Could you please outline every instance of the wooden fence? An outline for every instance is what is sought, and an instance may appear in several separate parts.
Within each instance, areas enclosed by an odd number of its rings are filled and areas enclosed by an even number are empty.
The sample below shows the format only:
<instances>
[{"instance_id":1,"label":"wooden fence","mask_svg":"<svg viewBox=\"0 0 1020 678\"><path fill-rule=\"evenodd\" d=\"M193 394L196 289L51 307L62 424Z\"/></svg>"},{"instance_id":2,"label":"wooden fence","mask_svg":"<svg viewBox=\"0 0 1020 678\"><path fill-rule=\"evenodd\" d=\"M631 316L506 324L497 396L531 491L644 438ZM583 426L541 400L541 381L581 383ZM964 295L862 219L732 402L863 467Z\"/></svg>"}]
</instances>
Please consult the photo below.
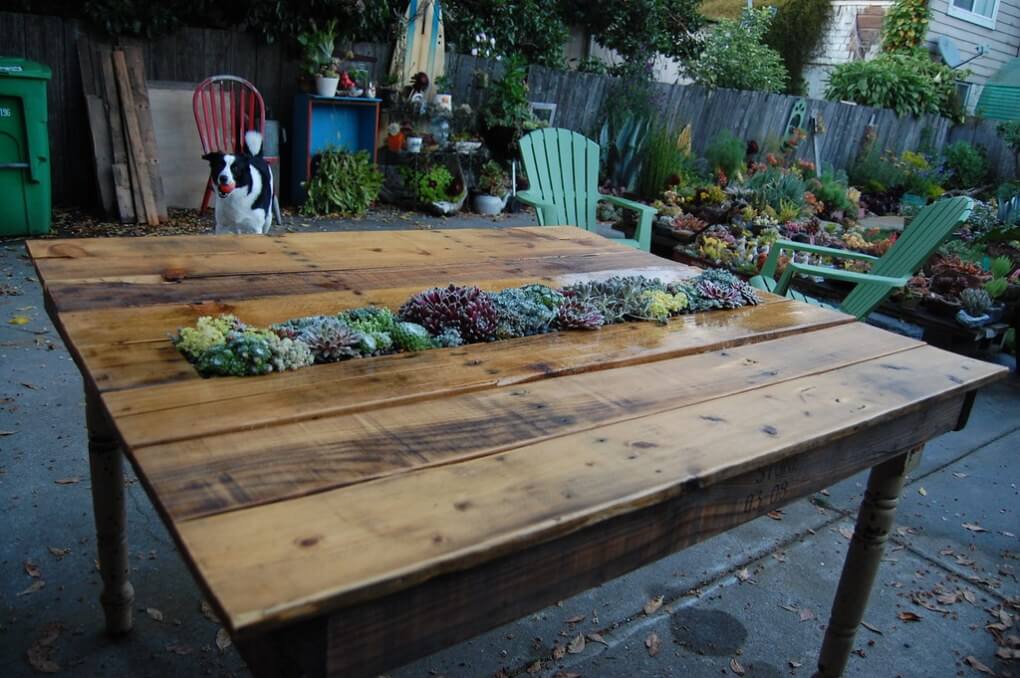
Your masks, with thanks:
<instances>
[{"instance_id":1,"label":"wooden fence","mask_svg":"<svg viewBox=\"0 0 1020 678\"><path fill-rule=\"evenodd\" d=\"M0 12L0 55L26 57L49 65L54 72L48 90L52 174L55 204L91 207L97 204L93 160L76 46L78 38L92 39L77 21L53 17ZM299 62L280 45L268 45L254 34L211 29L189 28L152 42L125 41L143 47L147 80L197 83L213 74L228 73L247 78L257 85L266 102L269 117L279 120L285 130L291 121L291 103L298 88ZM896 151L918 148L925 136L935 149L960 139L986 147L993 169L1000 178L1016 176L1013 154L996 135L994 122L974 120L959 126L937 116L898 119L892 111L809 99L808 112L820 114L827 129L818 139L822 161L827 166L846 168L854 158L868 123L877 123L880 145ZM797 97L705 88L655 83L653 97L660 112L659 121L675 132L692 123L694 151L703 152L716 131L727 128L740 138L761 141L781 134ZM555 125L593 135L607 97L613 96L613 79L606 76L554 70L532 66L529 72L530 100L557 104ZM475 84L477 71L496 77L503 71L501 62L454 54L447 55L447 73L456 104L468 103L477 108L486 92ZM379 81L388 68L391 45L365 43L355 45L354 53L375 59L367 64L373 79ZM290 153L282 151L285 164Z\"/></svg>"}]
</instances>

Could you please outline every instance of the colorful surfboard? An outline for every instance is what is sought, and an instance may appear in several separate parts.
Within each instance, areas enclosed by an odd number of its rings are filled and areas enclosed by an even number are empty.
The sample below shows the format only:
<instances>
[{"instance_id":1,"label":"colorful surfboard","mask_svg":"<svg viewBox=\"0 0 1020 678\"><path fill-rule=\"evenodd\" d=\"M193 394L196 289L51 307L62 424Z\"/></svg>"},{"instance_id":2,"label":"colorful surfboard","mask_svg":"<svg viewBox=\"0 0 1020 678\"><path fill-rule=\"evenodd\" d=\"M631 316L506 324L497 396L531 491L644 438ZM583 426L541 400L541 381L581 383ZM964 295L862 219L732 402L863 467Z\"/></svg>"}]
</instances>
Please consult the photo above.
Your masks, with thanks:
<instances>
[{"instance_id":1,"label":"colorful surfboard","mask_svg":"<svg viewBox=\"0 0 1020 678\"><path fill-rule=\"evenodd\" d=\"M399 33L391 64L391 72L399 78L401 87L408 85L417 72L425 72L432 83L445 73L445 45L440 0L411 0L404 15L403 30ZM430 87L429 98L434 92L434 88Z\"/></svg>"}]
</instances>

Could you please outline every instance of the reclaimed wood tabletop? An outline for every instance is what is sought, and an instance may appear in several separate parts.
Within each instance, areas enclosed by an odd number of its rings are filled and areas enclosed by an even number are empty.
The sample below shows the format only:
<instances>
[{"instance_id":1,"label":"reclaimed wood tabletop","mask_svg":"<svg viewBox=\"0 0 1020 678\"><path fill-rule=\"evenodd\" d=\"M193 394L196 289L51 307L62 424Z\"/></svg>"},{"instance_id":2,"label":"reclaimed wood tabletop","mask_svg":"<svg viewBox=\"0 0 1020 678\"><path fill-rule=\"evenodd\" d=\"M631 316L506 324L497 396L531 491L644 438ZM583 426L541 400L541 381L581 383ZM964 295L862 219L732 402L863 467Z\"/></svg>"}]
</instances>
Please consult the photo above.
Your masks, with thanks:
<instances>
[{"instance_id":1,"label":"reclaimed wood tabletop","mask_svg":"<svg viewBox=\"0 0 1020 678\"><path fill-rule=\"evenodd\" d=\"M574 227L309 233L274 237L168 237L33 241L27 244L45 289L47 308L85 379L93 489L108 629L115 633L131 629L120 455L126 454L194 574L257 675L290 674L297 665L308 675L373 675L513 619L714 535L869 467L874 469L820 660L820 675L840 675L870 587L904 474L926 440L965 424L975 389L1006 374L1006 370L870 327L844 314L763 293L761 305L682 316L665 325L643 322L327 364L259 377L202 379L168 338L203 315L230 313L257 326L369 304L395 308L416 291L453 282L492 290L534 282L557 286L581 280L638 274L670 280L692 276L697 270L621 246Z\"/></svg>"}]
</instances>

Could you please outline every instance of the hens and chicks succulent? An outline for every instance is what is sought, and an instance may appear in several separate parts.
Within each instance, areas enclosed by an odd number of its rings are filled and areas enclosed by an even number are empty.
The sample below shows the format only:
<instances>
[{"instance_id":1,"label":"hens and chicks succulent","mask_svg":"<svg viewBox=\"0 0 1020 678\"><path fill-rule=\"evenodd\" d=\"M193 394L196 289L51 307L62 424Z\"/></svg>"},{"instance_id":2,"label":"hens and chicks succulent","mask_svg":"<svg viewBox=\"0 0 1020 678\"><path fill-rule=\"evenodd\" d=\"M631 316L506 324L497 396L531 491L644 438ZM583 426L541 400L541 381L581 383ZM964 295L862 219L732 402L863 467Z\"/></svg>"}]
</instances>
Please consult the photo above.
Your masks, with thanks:
<instances>
[{"instance_id":1,"label":"hens and chicks succulent","mask_svg":"<svg viewBox=\"0 0 1020 678\"><path fill-rule=\"evenodd\" d=\"M606 280L575 283L558 290L537 283L490 293L477 287L452 285L425 290L411 297L396 314L384 307L353 308L333 316L320 315L297 318L264 328L250 327L231 315L198 318L195 326L182 328L172 340L203 376L244 376L291 370L309 365L398 352L410 352L536 335L559 330L592 329L629 320L653 320L664 322L678 314L737 307L759 303L754 289L724 270L709 270L694 278L669 284L641 276L615 276Z\"/></svg>"}]
</instances>

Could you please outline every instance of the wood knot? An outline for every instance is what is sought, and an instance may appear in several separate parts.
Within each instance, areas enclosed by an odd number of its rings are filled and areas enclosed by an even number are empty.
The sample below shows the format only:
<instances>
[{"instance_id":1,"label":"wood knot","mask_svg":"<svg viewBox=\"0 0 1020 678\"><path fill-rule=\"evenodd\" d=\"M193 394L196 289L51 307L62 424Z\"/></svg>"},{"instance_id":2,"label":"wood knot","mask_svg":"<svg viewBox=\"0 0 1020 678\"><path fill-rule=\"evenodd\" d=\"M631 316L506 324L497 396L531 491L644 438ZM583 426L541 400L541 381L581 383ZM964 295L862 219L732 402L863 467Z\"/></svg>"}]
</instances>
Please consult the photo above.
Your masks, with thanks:
<instances>
[{"instance_id":1,"label":"wood knot","mask_svg":"<svg viewBox=\"0 0 1020 678\"><path fill-rule=\"evenodd\" d=\"M186 278L187 273L186 269L177 267L166 268L162 273L162 277L164 281L171 282L179 282Z\"/></svg>"},{"instance_id":2,"label":"wood knot","mask_svg":"<svg viewBox=\"0 0 1020 678\"><path fill-rule=\"evenodd\" d=\"M320 542L322 538L320 535L316 535L308 537L300 538L295 542L301 547L304 548L309 548L314 546Z\"/></svg>"}]
</instances>

